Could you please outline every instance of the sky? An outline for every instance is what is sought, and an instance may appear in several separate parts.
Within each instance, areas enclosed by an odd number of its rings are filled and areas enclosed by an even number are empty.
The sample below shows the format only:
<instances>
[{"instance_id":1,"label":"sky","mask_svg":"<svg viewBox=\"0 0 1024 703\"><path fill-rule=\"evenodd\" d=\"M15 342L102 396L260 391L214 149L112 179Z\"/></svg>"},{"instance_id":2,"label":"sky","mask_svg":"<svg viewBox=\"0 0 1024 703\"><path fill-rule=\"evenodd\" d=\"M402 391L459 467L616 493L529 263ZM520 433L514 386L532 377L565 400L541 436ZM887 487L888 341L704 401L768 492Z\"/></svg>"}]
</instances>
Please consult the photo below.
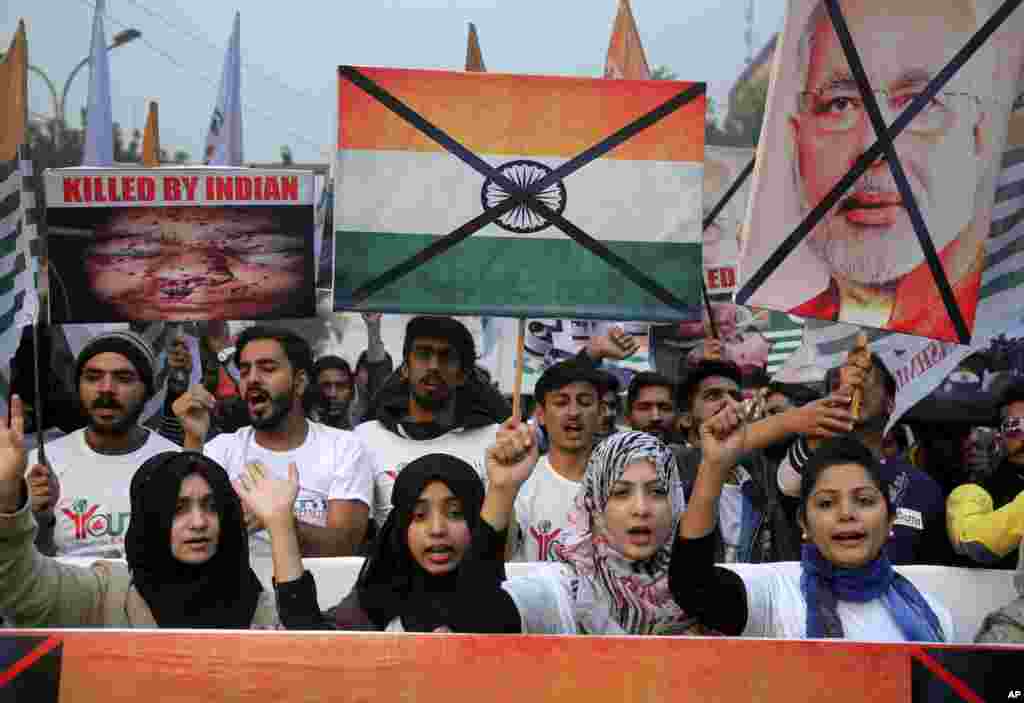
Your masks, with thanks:
<instances>
[{"instance_id":1,"label":"sky","mask_svg":"<svg viewBox=\"0 0 1024 703\"><path fill-rule=\"evenodd\" d=\"M476 23L487 70L511 73L600 76L618 0L292 0L282 3L254 0L107 0L106 30L108 43L115 33L129 27L139 29L143 37L110 53L114 121L130 129L144 127L148 99L159 100L161 145L170 152L180 148L198 158L216 94L235 11L241 12L242 86L245 158L247 162L278 161L282 145L289 146L296 161L323 162L335 142L338 64L459 70L464 66L468 22ZM650 66L666 65L684 80L707 81L709 96L724 107L730 86L745 64L745 0L631 0ZM44 71L60 91L75 65L88 54L95 0L4 0L0 5L0 40L5 49L20 17L26 21L30 63ZM756 0L754 42L758 49L782 28L785 0ZM81 70L70 88L66 108L68 123L79 126L79 111L87 101L88 69ZM30 110L41 115L53 115L52 99L44 81L29 73Z\"/></svg>"}]
</instances>

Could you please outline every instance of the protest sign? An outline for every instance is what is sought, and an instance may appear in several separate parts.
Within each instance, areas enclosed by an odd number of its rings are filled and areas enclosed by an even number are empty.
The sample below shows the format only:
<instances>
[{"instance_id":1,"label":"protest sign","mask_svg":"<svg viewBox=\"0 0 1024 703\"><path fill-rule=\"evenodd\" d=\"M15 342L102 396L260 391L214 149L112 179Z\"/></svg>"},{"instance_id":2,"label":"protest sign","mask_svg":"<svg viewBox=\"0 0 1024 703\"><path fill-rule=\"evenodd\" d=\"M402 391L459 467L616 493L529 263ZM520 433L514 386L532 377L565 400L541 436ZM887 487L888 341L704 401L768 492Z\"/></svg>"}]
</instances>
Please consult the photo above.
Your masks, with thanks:
<instances>
[{"instance_id":1,"label":"protest sign","mask_svg":"<svg viewBox=\"0 0 1024 703\"><path fill-rule=\"evenodd\" d=\"M54 322L115 322L135 320L215 320L308 317L314 315L313 210L313 175L305 172L199 168L185 169L74 169L51 170L46 174L47 220L50 242L51 303Z\"/></svg>"},{"instance_id":2,"label":"protest sign","mask_svg":"<svg viewBox=\"0 0 1024 703\"><path fill-rule=\"evenodd\" d=\"M749 198L751 180L748 175L703 232L703 264L705 284L710 299L716 301L731 300L736 287L739 253L742 247L742 225ZM705 215L715 206L734 182L743 174L744 170L754 157L754 149L707 145L705 149L703 206Z\"/></svg>"},{"instance_id":3,"label":"protest sign","mask_svg":"<svg viewBox=\"0 0 1024 703\"><path fill-rule=\"evenodd\" d=\"M681 312L699 305L704 99L704 84L673 81L633 81L348 67L339 68L339 143L335 212L336 254L335 309L607 319L678 319Z\"/></svg>"},{"instance_id":4,"label":"protest sign","mask_svg":"<svg viewBox=\"0 0 1024 703\"><path fill-rule=\"evenodd\" d=\"M839 3L832 0L791 0L775 65L748 213L737 303L790 311L798 315L965 343L969 342L976 317L995 182L1024 43L1018 39L1023 16L1016 0L918 0L896 4L875 0Z\"/></svg>"}]
</instances>

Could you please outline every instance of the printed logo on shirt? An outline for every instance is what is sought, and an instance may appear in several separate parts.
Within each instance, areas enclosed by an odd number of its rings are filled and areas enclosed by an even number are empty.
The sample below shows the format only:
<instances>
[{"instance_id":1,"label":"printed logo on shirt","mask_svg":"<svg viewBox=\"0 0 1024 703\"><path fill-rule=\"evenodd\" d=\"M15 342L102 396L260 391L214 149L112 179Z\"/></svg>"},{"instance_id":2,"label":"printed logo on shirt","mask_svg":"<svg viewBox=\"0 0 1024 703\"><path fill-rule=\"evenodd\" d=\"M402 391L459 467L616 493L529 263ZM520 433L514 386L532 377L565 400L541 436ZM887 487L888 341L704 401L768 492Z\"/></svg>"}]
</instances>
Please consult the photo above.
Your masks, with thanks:
<instances>
[{"instance_id":1,"label":"printed logo on shirt","mask_svg":"<svg viewBox=\"0 0 1024 703\"><path fill-rule=\"evenodd\" d=\"M892 482L890 486L890 499L893 506L901 506L910 482L910 478L907 472L900 472Z\"/></svg>"},{"instance_id":2,"label":"printed logo on shirt","mask_svg":"<svg viewBox=\"0 0 1024 703\"><path fill-rule=\"evenodd\" d=\"M551 521L543 520L536 526L529 526L529 532L537 546L538 561L553 561L556 557L556 550L562 546L559 538L562 532L562 528L552 529Z\"/></svg>"},{"instance_id":3,"label":"printed logo on shirt","mask_svg":"<svg viewBox=\"0 0 1024 703\"><path fill-rule=\"evenodd\" d=\"M320 497L314 498L297 498L294 505L294 513L299 521L318 526L325 526L327 523L327 504L326 500Z\"/></svg>"},{"instance_id":4,"label":"printed logo on shirt","mask_svg":"<svg viewBox=\"0 0 1024 703\"><path fill-rule=\"evenodd\" d=\"M894 524L909 527L913 529L920 530L924 529L922 512L902 507L897 508L897 516Z\"/></svg>"},{"instance_id":5,"label":"printed logo on shirt","mask_svg":"<svg viewBox=\"0 0 1024 703\"><path fill-rule=\"evenodd\" d=\"M73 538L77 540L86 540L107 537L124 537L130 520L131 512L109 513L99 513L100 504L92 504L88 499L72 499L70 508L61 508L61 513L66 516L73 526Z\"/></svg>"}]
</instances>

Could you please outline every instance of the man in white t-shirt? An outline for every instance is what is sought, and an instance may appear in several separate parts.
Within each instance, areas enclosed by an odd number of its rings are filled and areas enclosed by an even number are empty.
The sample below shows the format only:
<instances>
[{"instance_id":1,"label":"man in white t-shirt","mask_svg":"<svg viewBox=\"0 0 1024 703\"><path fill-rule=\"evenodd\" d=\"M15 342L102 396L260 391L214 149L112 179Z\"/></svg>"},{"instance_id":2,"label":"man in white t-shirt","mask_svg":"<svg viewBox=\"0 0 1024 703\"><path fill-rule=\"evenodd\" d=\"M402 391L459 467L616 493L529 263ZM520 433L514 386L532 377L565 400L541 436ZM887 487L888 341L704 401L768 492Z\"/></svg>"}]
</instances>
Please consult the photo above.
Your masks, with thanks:
<instances>
[{"instance_id":1,"label":"man in white t-shirt","mask_svg":"<svg viewBox=\"0 0 1024 703\"><path fill-rule=\"evenodd\" d=\"M43 552L60 556L123 558L125 537L131 513L129 494L131 478L142 463L160 452L181 450L178 446L139 425L138 420L155 388L155 356L148 343L139 335L130 331L116 331L97 336L85 344L75 362L75 377L81 409L88 415L88 426L45 444L43 451L45 462L40 463L39 449L31 451L27 476L33 509L40 527L37 544Z\"/></svg>"},{"instance_id":2,"label":"man in white t-shirt","mask_svg":"<svg viewBox=\"0 0 1024 703\"><path fill-rule=\"evenodd\" d=\"M555 550L563 543L564 533L571 528L570 518L601 421L601 398L607 383L607 375L577 358L549 366L535 385L534 396L537 402L536 419L546 430L549 441L549 450L538 462L530 477L521 487L514 502L515 518L509 529L509 554L512 561L548 561L556 558Z\"/></svg>"},{"instance_id":3,"label":"man in white t-shirt","mask_svg":"<svg viewBox=\"0 0 1024 703\"><path fill-rule=\"evenodd\" d=\"M482 478L486 477L485 452L493 444L499 424L510 416L511 408L495 388L479 377L475 369L476 353L473 337L462 323L450 317L418 316L407 323L401 366L371 401L367 420L354 430L376 458L377 469L374 485L374 521L382 526L392 508L391 495L398 473L411 461L431 453L451 454L471 464Z\"/></svg>"},{"instance_id":4,"label":"man in white t-shirt","mask_svg":"<svg viewBox=\"0 0 1024 703\"><path fill-rule=\"evenodd\" d=\"M215 399L202 385L194 386L173 404L185 431L185 449L199 449L224 467L234 482L251 462L261 463L270 476L286 480L290 463L297 465L300 489L294 507L301 550L303 557L350 556L356 554L365 539L372 502L374 462L361 441L351 432L307 420L301 401L312 378L313 358L308 342L288 330L257 326L245 330L236 341L235 359L239 370L240 394L246 403L251 424L233 433L218 435L203 446ZM251 545L255 556L270 556L270 542L266 530L249 512L245 516L252 536Z\"/></svg>"}]
</instances>

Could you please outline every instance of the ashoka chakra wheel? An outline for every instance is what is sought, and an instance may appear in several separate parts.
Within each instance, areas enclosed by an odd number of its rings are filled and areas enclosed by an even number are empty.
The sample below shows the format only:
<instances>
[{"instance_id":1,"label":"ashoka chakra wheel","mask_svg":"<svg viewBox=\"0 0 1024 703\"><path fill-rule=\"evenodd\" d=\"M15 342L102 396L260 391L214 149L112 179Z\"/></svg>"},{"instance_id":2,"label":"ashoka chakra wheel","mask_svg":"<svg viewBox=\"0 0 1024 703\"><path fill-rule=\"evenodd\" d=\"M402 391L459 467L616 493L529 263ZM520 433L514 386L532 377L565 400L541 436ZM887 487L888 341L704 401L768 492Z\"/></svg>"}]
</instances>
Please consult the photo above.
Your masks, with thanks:
<instances>
[{"instance_id":1,"label":"ashoka chakra wheel","mask_svg":"<svg viewBox=\"0 0 1024 703\"><path fill-rule=\"evenodd\" d=\"M534 233L549 227L551 223L524 203L520 203L494 221L500 227L513 233ZM540 162L528 160L515 160L502 165L498 169L500 173L521 188L525 189L548 175L553 170ZM566 191L563 181L558 181L537 193L535 198L559 215L564 212L566 203ZM488 210L501 204L510 197L508 192L491 178L487 178L482 186L481 201L484 209Z\"/></svg>"}]
</instances>

